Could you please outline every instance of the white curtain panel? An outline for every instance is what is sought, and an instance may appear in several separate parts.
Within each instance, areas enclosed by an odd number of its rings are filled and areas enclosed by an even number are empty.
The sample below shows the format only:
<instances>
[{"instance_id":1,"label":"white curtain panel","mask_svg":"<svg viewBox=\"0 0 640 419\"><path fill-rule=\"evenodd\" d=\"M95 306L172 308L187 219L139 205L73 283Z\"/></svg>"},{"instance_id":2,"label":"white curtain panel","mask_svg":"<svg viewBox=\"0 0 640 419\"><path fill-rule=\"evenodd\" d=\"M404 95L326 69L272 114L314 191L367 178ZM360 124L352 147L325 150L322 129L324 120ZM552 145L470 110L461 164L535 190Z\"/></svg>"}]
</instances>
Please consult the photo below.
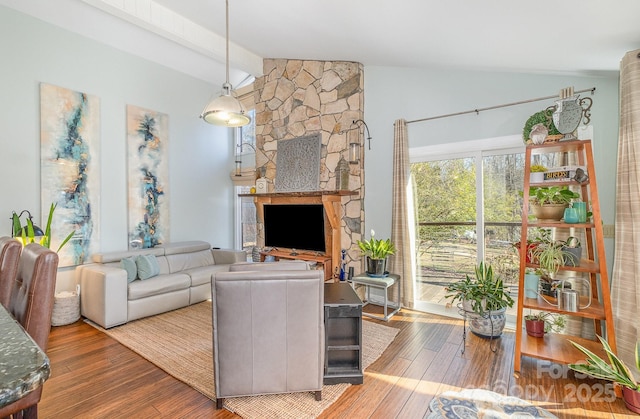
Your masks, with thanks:
<instances>
[{"instance_id":1,"label":"white curtain panel","mask_svg":"<svg viewBox=\"0 0 640 419\"><path fill-rule=\"evenodd\" d=\"M621 62L620 73L620 124L617 166L616 214L615 225L615 255L612 279L612 308L614 313L615 331L618 353L629 366L635 365L634 348L639 337L640 299L640 49L626 53Z\"/></svg>"},{"instance_id":2,"label":"white curtain panel","mask_svg":"<svg viewBox=\"0 0 640 419\"><path fill-rule=\"evenodd\" d=\"M415 243L413 201L413 191L410 174L407 127L407 122L403 119L395 120L394 129L393 182L392 199L392 228L391 239L398 251L390 257L390 271L401 275L400 283L396 287L404 307L413 308L414 304L413 280L416 263L415 258Z\"/></svg>"}]
</instances>

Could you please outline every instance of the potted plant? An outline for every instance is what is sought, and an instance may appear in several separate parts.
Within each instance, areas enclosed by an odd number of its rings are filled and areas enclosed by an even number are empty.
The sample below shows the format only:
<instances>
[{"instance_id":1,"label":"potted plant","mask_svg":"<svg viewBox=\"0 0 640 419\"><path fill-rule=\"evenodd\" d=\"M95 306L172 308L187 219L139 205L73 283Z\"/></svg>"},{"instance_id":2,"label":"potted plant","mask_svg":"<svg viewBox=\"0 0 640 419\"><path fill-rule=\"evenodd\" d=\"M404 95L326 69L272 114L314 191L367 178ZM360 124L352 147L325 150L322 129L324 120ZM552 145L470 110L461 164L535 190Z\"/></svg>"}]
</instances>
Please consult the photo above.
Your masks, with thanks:
<instances>
[{"instance_id":1,"label":"potted plant","mask_svg":"<svg viewBox=\"0 0 640 419\"><path fill-rule=\"evenodd\" d=\"M562 244L554 240L549 240L538 244L532 251L532 259L538 263L545 273L552 276L556 274L561 266L564 266L564 257L565 253L562 249Z\"/></svg>"},{"instance_id":2,"label":"potted plant","mask_svg":"<svg viewBox=\"0 0 640 419\"><path fill-rule=\"evenodd\" d=\"M629 367L613 352L607 341L600 336L597 336L601 343L608 358L608 362L584 347L572 341L570 341L575 347L587 356L586 363L581 363L569 364L569 368L573 370L590 376L595 378L607 380L617 384L623 387L623 398L628 409L636 413L640 414L640 383L635 378ZM635 365L636 369L640 374L640 341L635 346Z\"/></svg>"},{"instance_id":3,"label":"potted plant","mask_svg":"<svg viewBox=\"0 0 640 419\"><path fill-rule=\"evenodd\" d=\"M564 215L564 210L568 207L572 200L581 197L578 193L572 191L566 186L546 186L544 187L531 187L529 191L529 200L533 215L540 220L548 220L557 221L561 220Z\"/></svg>"},{"instance_id":4,"label":"potted plant","mask_svg":"<svg viewBox=\"0 0 640 419\"><path fill-rule=\"evenodd\" d=\"M563 249L564 242L555 241L548 237L543 240L531 251L532 255L531 257L534 263L538 263L542 271L540 287L542 293L549 296L556 297L556 288L560 285L560 281L554 281L553 277L558 271L561 266L565 266L565 259L566 253ZM564 281L564 288L571 288L570 283Z\"/></svg>"},{"instance_id":5,"label":"potted plant","mask_svg":"<svg viewBox=\"0 0 640 419\"><path fill-rule=\"evenodd\" d=\"M564 316L541 311L535 314L524 315L526 331L528 335L535 337L543 337L545 333L554 332L558 332L564 329L566 322Z\"/></svg>"},{"instance_id":6,"label":"potted plant","mask_svg":"<svg viewBox=\"0 0 640 419\"><path fill-rule=\"evenodd\" d=\"M446 288L447 293L444 297L450 299L450 305L459 300L466 315L470 317L470 330L481 337L493 337L500 336L504 328L506 321L505 312L507 307L513 307L514 301L503 281L498 275L494 275L491 265L485 265L482 261L475 269L475 278L465 274L465 279L451 283Z\"/></svg>"},{"instance_id":7,"label":"potted plant","mask_svg":"<svg viewBox=\"0 0 640 419\"><path fill-rule=\"evenodd\" d=\"M57 326L67 325L76 321L80 318L80 292L78 284L75 292L58 292L54 294L54 303L51 316L51 326ZM19 215L13 212L12 217L12 226L13 236L22 238L23 245L36 242L36 236L34 226L30 216L26 219L26 225L23 227ZM46 248L50 248L52 235L51 226L53 217L57 204L52 203L49 210L46 227L41 237L37 243ZM73 229L62 241L55 252L59 252L72 237L76 233Z\"/></svg>"},{"instance_id":8,"label":"potted plant","mask_svg":"<svg viewBox=\"0 0 640 419\"><path fill-rule=\"evenodd\" d=\"M384 240L380 239L375 239L375 232L372 228L370 240L357 241L357 244L361 252L366 258L367 267L366 271L367 275L375 277L382 277L387 275L386 266L388 256L394 254L396 250L394 244L388 239Z\"/></svg>"},{"instance_id":9,"label":"potted plant","mask_svg":"<svg viewBox=\"0 0 640 419\"><path fill-rule=\"evenodd\" d=\"M33 222L29 216L26 220L26 226L23 227L21 223L20 216L15 212L12 213L12 224L13 236L22 238L23 245L36 242L35 237L35 232ZM57 204L52 203L50 207L46 227L43 235L38 243L44 247L50 248L51 242L51 225L54 212L57 206ZM60 251L67 242L72 238L76 231L71 231L63 240L56 251L56 252Z\"/></svg>"},{"instance_id":10,"label":"potted plant","mask_svg":"<svg viewBox=\"0 0 640 419\"><path fill-rule=\"evenodd\" d=\"M567 266L579 266L581 258L582 253L582 249L581 244L578 238L573 236L569 236L562 246L564 265Z\"/></svg>"},{"instance_id":11,"label":"potted plant","mask_svg":"<svg viewBox=\"0 0 640 419\"><path fill-rule=\"evenodd\" d=\"M529 236L526 247L525 252L526 252L525 257L526 263L537 263L537 260L535 258L534 250L541 244L550 241L551 234L551 230L547 228L543 228L537 227ZM513 245L516 250L520 253L521 242L515 242Z\"/></svg>"},{"instance_id":12,"label":"potted plant","mask_svg":"<svg viewBox=\"0 0 640 419\"><path fill-rule=\"evenodd\" d=\"M545 166L541 165L531 165L530 170L530 182L533 183L540 183L544 182L544 172L548 171L548 170Z\"/></svg>"}]
</instances>

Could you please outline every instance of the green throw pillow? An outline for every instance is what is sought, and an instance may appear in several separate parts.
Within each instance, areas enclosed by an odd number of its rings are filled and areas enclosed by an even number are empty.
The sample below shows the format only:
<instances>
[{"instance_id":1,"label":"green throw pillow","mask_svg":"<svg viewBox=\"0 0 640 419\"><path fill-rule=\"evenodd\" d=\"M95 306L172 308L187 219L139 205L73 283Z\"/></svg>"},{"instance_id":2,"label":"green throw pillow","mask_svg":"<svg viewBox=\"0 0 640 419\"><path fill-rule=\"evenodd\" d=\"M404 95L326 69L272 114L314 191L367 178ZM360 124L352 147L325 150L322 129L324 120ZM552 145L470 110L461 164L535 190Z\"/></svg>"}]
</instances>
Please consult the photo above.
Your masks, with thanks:
<instances>
[{"instance_id":1,"label":"green throw pillow","mask_svg":"<svg viewBox=\"0 0 640 419\"><path fill-rule=\"evenodd\" d=\"M135 257L128 257L130 258L125 258L121 260L120 267L127 271L127 278L128 284L137 278L137 269Z\"/></svg>"},{"instance_id":2,"label":"green throw pillow","mask_svg":"<svg viewBox=\"0 0 640 419\"><path fill-rule=\"evenodd\" d=\"M136 262L138 274L138 277L142 280L148 279L158 275L160 271L159 263L154 255L141 255L136 258Z\"/></svg>"}]
</instances>

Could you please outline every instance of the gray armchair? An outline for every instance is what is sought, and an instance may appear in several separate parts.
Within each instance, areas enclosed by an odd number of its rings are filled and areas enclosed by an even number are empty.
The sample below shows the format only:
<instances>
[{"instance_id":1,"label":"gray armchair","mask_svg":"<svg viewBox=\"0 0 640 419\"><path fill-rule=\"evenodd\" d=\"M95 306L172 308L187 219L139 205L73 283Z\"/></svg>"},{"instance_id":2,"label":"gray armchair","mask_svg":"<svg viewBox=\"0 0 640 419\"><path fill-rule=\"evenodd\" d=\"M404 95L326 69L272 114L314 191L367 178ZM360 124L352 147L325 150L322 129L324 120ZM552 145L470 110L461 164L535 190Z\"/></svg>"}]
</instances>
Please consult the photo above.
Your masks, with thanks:
<instances>
[{"instance_id":1,"label":"gray armchair","mask_svg":"<svg viewBox=\"0 0 640 419\"><path fill-rule=\"evenodd\" d=\"M277 263L233 264L229 272L214 273L212 284L213 314L213 338L215 389L218 409L222 407L224 398L254 395L297 392L314 392L317 400L321 400L324 370L324 275L322 270L309 270L306 264L278 262Z\"/></svg>"}]
</instances>

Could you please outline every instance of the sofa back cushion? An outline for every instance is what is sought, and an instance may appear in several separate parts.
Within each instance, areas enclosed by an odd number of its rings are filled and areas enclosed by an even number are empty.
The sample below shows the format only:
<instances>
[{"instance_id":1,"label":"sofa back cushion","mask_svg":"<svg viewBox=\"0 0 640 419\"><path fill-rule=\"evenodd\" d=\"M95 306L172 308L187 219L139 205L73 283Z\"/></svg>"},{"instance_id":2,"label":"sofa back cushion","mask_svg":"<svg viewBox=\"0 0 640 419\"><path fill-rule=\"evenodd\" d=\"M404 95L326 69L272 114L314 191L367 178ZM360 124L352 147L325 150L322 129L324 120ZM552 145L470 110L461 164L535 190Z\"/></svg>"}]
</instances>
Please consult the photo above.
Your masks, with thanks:
<instances>
[{"instance_id":1,"label":"sofa back cushion","mask_svg":"<svg viewBox=\"0 0 640 419\"><path fill-rule=\"evenodd\" d=\"M210 249L186 253L182 253L172 254L165 256L167 260L169 268L169 272L173 273L189 269L205 266L214 265L213 256Z\"/></svg>"},{"instance_id":2,"label":"sofa back cushion","mask_svg":"<svg viewBox=\"0 0 640 419\"><path fill-rule=\"evenodd\" d=\"M149 254L159 256L164 254L164 249L157 247L153 248L138 249L126 251L120 251L101 253L94 253L92 256L92 262L107 264L105 263L114 263L118 266L123 258L134 257L141 255L145 255Z\"/></svg>"}]
</instances>

